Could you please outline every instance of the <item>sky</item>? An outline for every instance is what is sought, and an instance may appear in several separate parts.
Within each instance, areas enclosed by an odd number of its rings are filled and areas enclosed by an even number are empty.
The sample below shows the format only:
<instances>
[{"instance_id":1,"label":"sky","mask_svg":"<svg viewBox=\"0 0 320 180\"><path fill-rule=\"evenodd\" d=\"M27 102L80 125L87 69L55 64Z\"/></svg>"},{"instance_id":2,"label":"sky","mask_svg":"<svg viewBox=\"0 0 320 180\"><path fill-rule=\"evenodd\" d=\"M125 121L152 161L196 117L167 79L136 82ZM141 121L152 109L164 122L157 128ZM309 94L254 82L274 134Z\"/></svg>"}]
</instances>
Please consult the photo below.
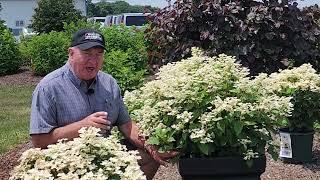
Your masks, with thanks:
<instances>
[{"instance_id":1,"label":"sky","mask_svg":"<svg viewBox=\"0 0 320 180\"><path fill-rule=\"evenodd\" d=\"M320 5L320 0L303 0L305 1L301 1L299 2L298 0L299 6L301 6L302 7L316 4Z\"/></svg>"},{"instance_id":2,"label":"sky","mask_svg":"<svg viewBox=\"0 0 320 180\"><path fill-rule=\"evenodd\" d=\"M152 5L150 6L158 7L162 8L168 5L168 4L166 0L123 0L125 1L132 5ZM306 0L302 1L298 1L300 7L304 7L305 6L317 4L320 5L320 0ZM98 0L93 0L93 2L96 2L100 0ZM173 3L175 0L170 1Z\"/></svg>"},{"instance_id":3,"label":"sky","mask_svg":"<svg viewBox=\"0 0 320 180\"><path fill-rule=\"evenodd\" d=\"M122 0L127 2L131 5L150 5L154 7L157 7L162 8L167 6L168 4L166 0ZM92 0L93 3L101 1L99 0ZM172 0L172 2L174 1L176 0ZM107 2L109 1L107 0L106 0ZM115 0L110 0L113 1Z\"/></svg>"}]
</instances>

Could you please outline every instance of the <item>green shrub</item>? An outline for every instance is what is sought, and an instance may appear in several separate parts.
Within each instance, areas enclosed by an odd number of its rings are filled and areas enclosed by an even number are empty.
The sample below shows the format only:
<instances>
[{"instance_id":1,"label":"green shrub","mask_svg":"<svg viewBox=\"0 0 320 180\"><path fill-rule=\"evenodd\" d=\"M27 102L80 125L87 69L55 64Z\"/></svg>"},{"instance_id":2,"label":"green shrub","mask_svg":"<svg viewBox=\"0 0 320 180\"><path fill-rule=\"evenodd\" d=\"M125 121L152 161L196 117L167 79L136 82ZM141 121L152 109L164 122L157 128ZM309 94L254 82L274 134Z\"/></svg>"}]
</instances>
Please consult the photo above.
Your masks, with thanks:
<instances>
[{"instance_id":1,"label":"green shrub","mask_svg":"<svg viewBox=\"0 0 320 180\"><path fill-rule=\"evenodd\" d=\"M70 41L72 36L76 31L77 31L84 28L88 28L95 29L99 31L101 30L100 25L101 24L97 23L96 24L92 22L89 22L85 20L80 20L78 21L69 23L68 25L68 23L64 23L64 28L63 26L64 31L66 34L66 35L70 37Z\"/></svg>"},{"instance_id":2,"label":"green shrub","mask_svg":"<svg viewBox=\"0 0 320 180\"><path fill-rule=\"evenodd\" d=\"M4 25L4 21L0 19L0 31L4 30L5 28L6 30L6 26Z\"/></svg>"},{"instance_id":3,"label":"green shrub","mask_svg":"<svg viewBox=\"0 0 320 180\"><path fill-rule=\"evenodd\" d=\"M21 37L20 40L20 44L19 42L18 46L21 56L22 62L24 66L28 66L31 67L31 60L32 58L31 53L29 49L30 42L34 36L29 36L27 37Z\"/></svg>"},{"instance_id":4,"label":"green shrub","mask_svg":"<svg viewBox=\"0 0 320 180\"><path fill-rule=\"evenodd\" d=\"M249 67L252 74L263 72L271 73L288 66L288 59L294 59L293 66L299 66L305 63L311 63L319 72L320 64L318 61L320 57L320 50L316 47L320 41L320 29L315 20L313 15L314 11L307 9L302 10L297 7L295 3L285 1L265 0L261 1L245 0L221 0L221 2L212 0L178 0L172 8L163 9L153 16L147 37L152 43L154 47L150 48L153 60L160 64L177 61L184 57L189 56L191 47L195 46L203 48L210 55L215 55L224 53L236 56L242 65Z\"/></svg>"},{"instance_id":5,"label":"green shrub","mask_svg":"<svg viewBox=\"0 0 320 180\"><path fill-rule=\"evenodd\" d=\"M45 75L54 70L62 66L66 62L68 58L68 54L67 50L70 42L68 37L64 33L60 32L51 32L48 34L43 34L35 36L28 40L23 42L20 48L22 52L24 58L30 58L31 62L31 67L33 71L36 75Z\"/></svg>"},{"instance_id":6,"label":"green shrub","mask_svg":"<svg viewBox=\"0 0 320 180\"><path fill-rule=\"evenodd\" d=\"M135 69L135 64L131 57L135 54L132 50L128 50L128 52L126 52L119 50L114 50L105 54L105 60L103 68L103 71L107 72L110 74L117 80L120 87L123 93L127 90L130 91L136 89L136 88L141 86L144 80L144 76L146 72L146 69Z\"/></svg>"},{"instance_id":7,"label":"green shrub","mask_svg":"<svg viewBox=\"0 0 320 180\"><path fill-rule=\"evenodd\" d=\"M22 61L21 60L20 54L14 37L10 31L8 29L4 28L5 29L0 30L0 75L12 74L17 72L19 69Z\"/></svg>"},{"instance_id":8,"label":"green shrub","mask_svg":"<svg viewBox=\"0 0 320 180\"><path fill-rule=\"evenodd\" d=\"M132 90L137 88L141 86L144 80L144 76L148 74L147 52L146 47L146 43L144 38L144 34L143 30L121 26L116 26L118 27L113 27L102 29L106 42L106 47L105 64L103 70L113 76L117 79L123 93L127 90Z\"/></svg>"}]
</instances>

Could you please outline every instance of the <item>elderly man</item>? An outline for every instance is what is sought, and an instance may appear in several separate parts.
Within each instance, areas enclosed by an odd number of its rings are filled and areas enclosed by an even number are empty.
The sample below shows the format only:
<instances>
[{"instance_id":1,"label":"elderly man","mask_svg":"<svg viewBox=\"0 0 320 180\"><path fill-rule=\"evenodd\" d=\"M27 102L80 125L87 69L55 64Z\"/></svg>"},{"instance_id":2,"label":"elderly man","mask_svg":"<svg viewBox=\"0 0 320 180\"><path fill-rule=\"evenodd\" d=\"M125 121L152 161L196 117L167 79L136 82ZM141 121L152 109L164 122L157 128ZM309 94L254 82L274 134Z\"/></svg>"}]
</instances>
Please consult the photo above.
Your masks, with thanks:
<instances>
[{"instance_id":1,"label":"elderly man","mask_svg":"<svg viewBox=\"0 0 320 180\"><path fill-rule=\"evenodd\" d=\"M174 152L168 153L160 153L152 146L146 144L144 138L139 135L138 127L131 120L122 99L119 87L115 79L110 75L100 71L104 58L105 41L103 36L100 32L90 29L82 29L75 33L72 39L71 46L68 50L69 58L67 63L62 67L45 76L37 86L33 93L30 126L30 133L32 142L35 147L45 148L50 144L56 143L59 139L66 138L70 140L78 136L78 130L83 127L93 126L101 129L103 133L107 135L114 126L118 126L120 130L131 144L139 151L142 158L139 162L141 167L148 179L152 179L156 172L160 164L164 165L166 160L176 155Z\"/></svg>"}]
</instances>

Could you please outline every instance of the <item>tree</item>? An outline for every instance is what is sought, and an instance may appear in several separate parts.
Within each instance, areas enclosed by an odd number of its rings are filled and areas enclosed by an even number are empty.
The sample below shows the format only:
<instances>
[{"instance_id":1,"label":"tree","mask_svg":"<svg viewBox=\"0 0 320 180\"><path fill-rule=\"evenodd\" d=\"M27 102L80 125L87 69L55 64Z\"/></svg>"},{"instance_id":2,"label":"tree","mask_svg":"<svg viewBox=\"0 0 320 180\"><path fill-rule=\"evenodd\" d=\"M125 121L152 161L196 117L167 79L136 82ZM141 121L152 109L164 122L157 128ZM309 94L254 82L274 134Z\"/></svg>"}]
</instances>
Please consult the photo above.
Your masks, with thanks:
<instances>
[{"instance_id":1,"label":"tree","mask_svg":"<svg viewBox=\"0 0 320 180\"><path fill-rule=\"evenodd\" d=\"M124 1L117 1L113 3L108 2L104 1L101 1L97 3L92 3L92 0L87 0L88 14L89 17L96 16L96 17L103 16L119 14L124 13L145 13L143 12L151 13L155 12L159 10L159 8L149 6L131 5L128 3Z\"/></svg>"},{"instance_id":2,"label":"tree","mask_svg":"<svg viewBox=\"0 0 320 180\"><path fill-rule=\"evenodd\" d=\"M105 2L106 1L102 1L95 4L95 10L97 11L93 12L94 16L106 16L112 14L114 14L114 10L113 3Z\"/></svg>"},{"instance_id":3,"label":"tree","mask_svg":"<svg viewBox=\"0 0 320 180\"><path fill-rule=\"evenodd\" d=\"M94 3L92 3L92 0L86 0L87 10L87 16L89 17L93 17L95 12L97 11L97 9Z\"/></svg>"},{"instance_id":4,"label":"tree","mask_svg":"<svg viewBox=\"0 0 320 180\"><path fill-rule=\"evenodd\" d=\"M117 1L113 4L114 8L114 13L116 14L120 14L125 12L129 12L128 11L130 7L130 4L124 1Z\"/></svg>"},{"instance_id":5,"label":"tree","mask_svg":"<svg viewBox=\"0 0 320 180\"><path fill-rule=\"evenodd\" d=\"M52 31L63 31L63 23L70 23L74 21L76 21L82 18L80 10L76 10L72 0L39 0L38 2L38 6L35 10L35 15L34 13L32 20L32 24L29 26L32 28L36 31L40 33L48 33Z\"/></svg>"},{"instance_id":6,"label":"tree","mask_svg":"<svg viewBox=\"0 0 320 180\"><path fill-rule=\"evenodd\" d=\"M253 0L177 0L175 4L170 8L166 8L155 14L152 19L150 28L147 31L147 39L154 45L150 47L151 65L155 64L160 65L179 60L184 57L189 56L191 47L195 46L203 48L209 55L215 55L223 53L236 56L240 63L245 66L250 68L252 75L262 72L272 73L272 72L292 66L299 66L304 63L309 63L313 65L316 70L320 71L320 65L318 59L320 59L320 49L318 45L320 41L320 27L316 24L315 11L311 11L307 9L302 10L297 7L297 2L270 0L257 1Z\"/></svg>"},{"instance_id":7,"label":"tree","mask_svg":"<svg viewBox=\"0 0 320 180\"><path fill-rule=\"evenodd\" d=\"M4 21L0 19L0 31L6 28L5 24L4 26ZM1 3L0 4L0 13L2 9Z\"/></svg>"}]
</instances>

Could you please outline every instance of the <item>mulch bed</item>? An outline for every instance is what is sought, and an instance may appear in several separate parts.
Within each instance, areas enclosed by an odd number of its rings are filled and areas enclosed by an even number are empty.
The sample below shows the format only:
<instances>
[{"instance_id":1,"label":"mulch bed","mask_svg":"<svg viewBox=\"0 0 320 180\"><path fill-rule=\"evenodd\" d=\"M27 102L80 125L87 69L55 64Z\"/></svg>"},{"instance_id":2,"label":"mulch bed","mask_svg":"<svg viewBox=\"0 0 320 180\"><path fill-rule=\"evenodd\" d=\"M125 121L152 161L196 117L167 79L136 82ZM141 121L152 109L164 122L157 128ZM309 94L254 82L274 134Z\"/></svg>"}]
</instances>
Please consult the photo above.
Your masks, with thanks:
<instances>
[{"instance_id":1,"label":"mulch bed","mask_svg":"<svg viewBox=\"0 0 320 180\"><path fill-rule=\"evenodd\" d=\"M315 180L320 179L320 134L316 133L314 138L313 149L313 161L312 163L296 165L294 164L286 164L279 160L277 161L272 160L269 155L267 157L267 167L261 178L263 180L294 180L298 179L309 180ZM14 166L18 165L18 160L22 153L26 150L32 147L31 143L27 142L18 146L0 157L0 180L4 180L9 179L9 175ZM36 85L43 77L33 76L32 73L26 70L22 70L20 73L12 75L4 76L0 77L0 85ZM157 180L182 180L178 172L176 165L171 165L167 167L161 167L157 173L154 179Z\"/></svg>"},{"instance_id":2,"label":"mulch bed","mask_svg":"<svg viewBox=\"0 0 320 180\"><path fill-rule=\"evenodd\" d=\"M18 146L12 150L8 152L2 156L0 156L0 179L2 180L9 179L10 172L17 164L18 166L18 161L22 153L33 146L31 144L30 142L28 143L22 144Z\"/></svg>"},{"instance_id":3,"label":"mulch bed","mask_svg":"<svg viewBox=\"0 0 320 180\"><path fill-rule=\"evenodd\" d=\"M11 75L1 76L0 77L0 85L18 85L16 86L23 85L35 85L43 78L39 76L34 76L27 68L23 68L19 73Z\"/></svg>"}]
</instances>

